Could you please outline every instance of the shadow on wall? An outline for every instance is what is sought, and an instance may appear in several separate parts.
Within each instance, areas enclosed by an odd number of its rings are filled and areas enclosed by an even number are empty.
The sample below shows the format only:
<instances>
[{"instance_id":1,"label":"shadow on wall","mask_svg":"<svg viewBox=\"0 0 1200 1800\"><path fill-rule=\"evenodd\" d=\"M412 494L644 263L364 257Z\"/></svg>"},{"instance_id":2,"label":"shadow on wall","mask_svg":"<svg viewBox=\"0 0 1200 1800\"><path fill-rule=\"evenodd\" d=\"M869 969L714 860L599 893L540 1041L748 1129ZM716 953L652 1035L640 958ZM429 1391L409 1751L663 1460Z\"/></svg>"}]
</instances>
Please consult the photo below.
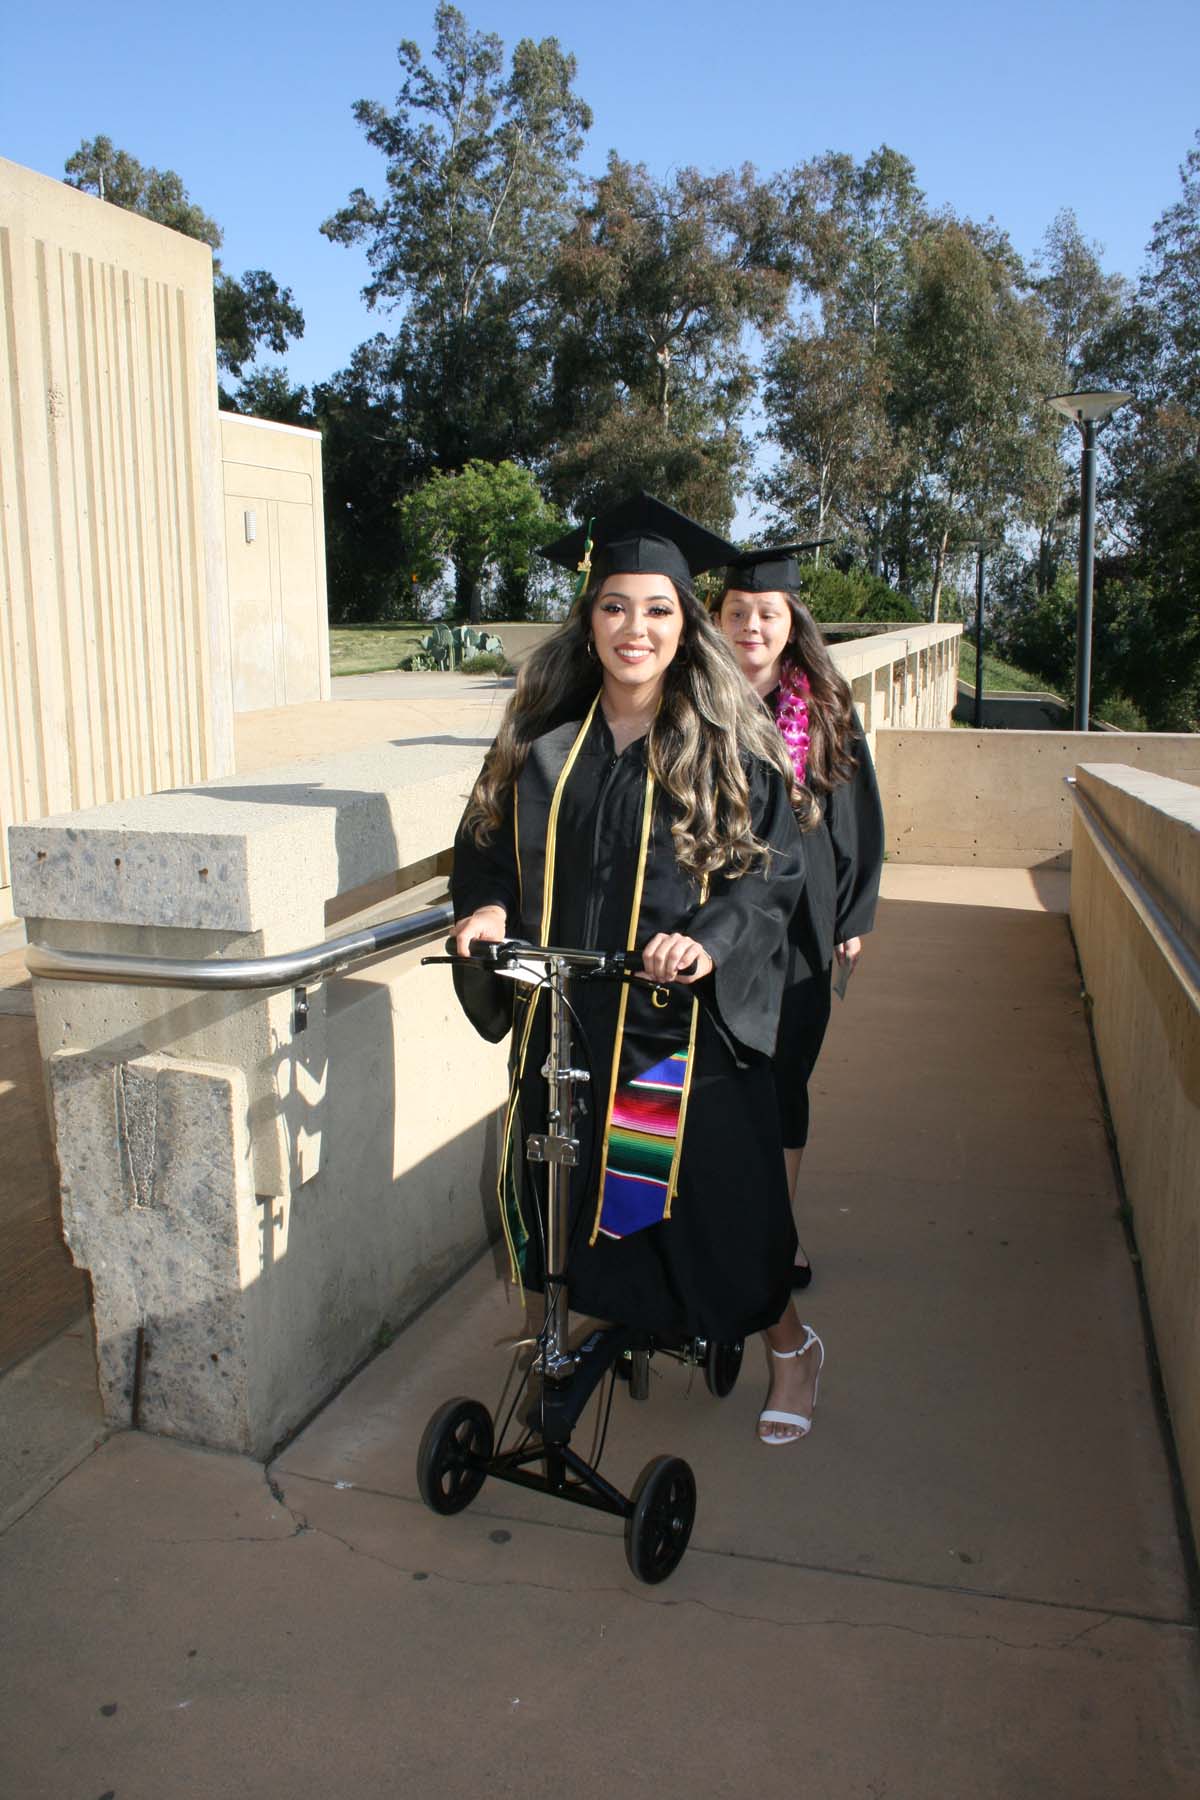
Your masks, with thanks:
<instances>
[{"instance_id":1,"label":"shadow on wall","mask_svg":"<svg viewBox=\"0 0 1200 1800\"><path fill-rule=\"evenodd\" d=\"M471 1112L476 1085L465 1080L456 1092L456 1052L472 1030L459 1012L443 968L420 969L417 949L325 984L325 1081L309 1127L321 1137L321 1172L286 1201L259 1195L259 1282L247 1303L254 1311L252 1340L279 1347L265 1362L276 1375L275 1391L259 1395L275 1440L291 1432L330 1396L388 1335L400 1329L461 1274L499 1232L495 1193L500 1124L495 1111L459 1130L453 1122ZM295 1410L295 1372L283 1351L291 1343L306 1362L308 1399L300 1416ZM407 1145L430 1145L432 1116L435 1141L415 1162ZM282 1051L279 1081L297 1065Z\"/></svg>"},{"instance_id":2,"label":"shadow on wall","mask_svg":"<svg viewBox=\"0 0 1200 1800\"><path fill-rule=\"evenodd\" d=\"M155 1132L139 1144L136 1124L120 1136L120 1168L99 1170L77 1233L84 1261L107 1255L112 1266L98 1276L96 1318L101 1384L111 1422L132 1421L139 1326L143 1334L138 1423L150 1431L263 1456L324 1403L384 1338L401 1327L458 1276L496 1236L495 1183L499 1125L495 1113L457 1128L454 1092L438 1094L439 1128L429 1131L430 1096L442 1074L422 1032L406 1032L396 1006L425 970L396 982L358 977L331 984L324 1089L305 1124L324 1139L321 1172L287 1197L253 1194L238 1163L246 1134L221 1132L219 1112L205 1102L229 1083L170 1069L154 1084ZM102 1114L141 1072L124 1067L131 1047L111 1045L86 1061ZM440 1060L451 1064L456 1046L441 1033ZM290 1077L291 1054L280 1051L280 1080ZM76 1179L90 1172L85 1150ZM463 1111L476 1084L464 1083ZM425 1153L412 1155L414 1136Z\"/></svg>"},{"instance_id":3,"label":"shadow on wall","mask_svg":"<svg viewBox=\"0 0 1200 1800\"><path fill-rule=\"evenodd\" d=\"M57 1174L47 1117L44 1082L34 1020L31 1014L0 1011L0 1144L3 1148L3 1170L0 1176L0 1373L34 1351L88 1308L86 1279L74 1268L63 1245Z\"/></svg>"}]
</instances>

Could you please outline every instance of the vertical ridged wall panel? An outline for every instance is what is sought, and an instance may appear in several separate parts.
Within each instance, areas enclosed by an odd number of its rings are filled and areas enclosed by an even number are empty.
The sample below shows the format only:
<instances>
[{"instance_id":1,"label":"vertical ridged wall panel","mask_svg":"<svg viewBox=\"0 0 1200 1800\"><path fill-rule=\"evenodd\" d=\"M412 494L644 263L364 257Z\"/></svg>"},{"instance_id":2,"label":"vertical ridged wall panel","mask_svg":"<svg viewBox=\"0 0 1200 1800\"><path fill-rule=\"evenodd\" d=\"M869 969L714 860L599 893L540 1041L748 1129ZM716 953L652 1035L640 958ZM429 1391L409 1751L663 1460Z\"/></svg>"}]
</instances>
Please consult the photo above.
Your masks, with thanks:
<instances>
[{"instance_id":1,"label":"vertical ridged wall panel","mask_svg":"<svg viewBox=\"0 0 1200 1800\"><path fill-rule=\"evenodd\" d=\"M221 515L210 260L206 248L10 164L0 163L0 826L226 774L221 752L233 714L227 669L212 670L213 647L227 632L227 596L214 591L214 568L223 569L223 545L208 542ZM0 828L0 889L9 886L7 832Z\"/></svg>"}]
</instances>

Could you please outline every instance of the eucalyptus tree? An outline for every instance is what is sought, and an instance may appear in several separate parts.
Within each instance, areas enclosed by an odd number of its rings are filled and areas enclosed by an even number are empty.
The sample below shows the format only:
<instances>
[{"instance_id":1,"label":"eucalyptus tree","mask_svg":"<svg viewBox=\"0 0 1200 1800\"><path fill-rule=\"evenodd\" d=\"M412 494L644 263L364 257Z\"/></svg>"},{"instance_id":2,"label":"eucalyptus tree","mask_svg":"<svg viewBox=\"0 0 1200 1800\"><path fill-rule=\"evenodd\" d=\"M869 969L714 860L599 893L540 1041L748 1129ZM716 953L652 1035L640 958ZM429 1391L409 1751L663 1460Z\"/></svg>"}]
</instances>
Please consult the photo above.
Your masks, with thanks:
<instances>
[{"instance_id":1,"label":"eucalyptus tree","mask_svg":"<svg viewBox=\"0 0 1200 1800\"><path fill-rule=\"evenodd\" d=\"M412 40L398 45L402 81L393 107L362 99L353 110L358 123L385 161L384 191L376 198L360 187L320 229L335 243L364 245L372 274L363 294L369 304L396 317L392 339L409 446L421 452L427 469L459 469L469 458L535 454L545 431L544 396L548 329L546 276L569 211L575 164L592 116L574 90L576 63L553 38L519 41L508 60L498 35L472 31L458 7L440 3L435 12L433 51L428 63Z\"/></svg>"},{"instance_id":2,"label":"eucalyptus tree","mask_svg":"<svg viewBox=\"0 0 1200 1800\"><path fill-rule=\"evenodd\" d=\"M732 516L734 491L749 461L740 421L756 385L747 339L752 330L769 334L784 316L794 265L783 198L775 185L760 181L752 167L710 175L685 167L664 183L614 153L562 238L550 277L550 291L559 316L550 398L559 438L549 472L552 489L587 510L595 510L633 485L648 487L696 515L723 525Z\"/></svg>"},{"instance_id":3,"label":"eucalyptus tree","mask_svg":"<svg viewBox=\"0 0 1200 1800\"><path fill-rule=\"evenodd\" d=\"M908 455L896 402L895 348L909 291L913 250L930 222L912 162L885 144L858 163L844 153L826 152L780 178L801 306L766 354L764 399L768 436L780 446L780 462L760 481L760 495L770 504L776 528L826 531L831 521L867 544L874 573L880 575L892 512L907 513Z\"/></svg>"},{"instance_id":4,"label":"eucalyptus tree","mask_svg":"<svg viewBox=\"0 0 1200 1800\"><path fill-rule=\"evenodd\" d=\"M763 405L780 458L762 473L755 488L770 510L769 529L773 534L821 539L854 533L864 525L874 543L879 535L872 530L886 495L893 491L904 469L903 444L888 415L893 381L885 357L873 353L858 334L847 328L822 329L810 318L802 318L769 349L764 366Z\"/></svg>"},{"instance_id":5,"label":"eucalyptus tree","mask_svg":"<svg viewBox=\"0 0 1200 1800\"><path fill-rule=\"evenodd\" d=\"M1031 497L1057 440L1057 431L1044 400L1052 367L1043 308L1006 236L992 225L978 226L946 217L930 227L914 247L911 280L897 344L897 411L909 438L916 473L913 484L915 521L924 538L932 568L931 614L936 620L948 555L970 540L994 541L1012 519L1028 516Z\"/></svg>"},{"instance_id":6,"label":"eucalyptus tree","mask_svg":"<svg viewBox=\"0 0 1200 1800\"><path fill-rule=\"evenodd\" d=\"M1103 246L1085 239L1073 210L1061 208L1043 236L1032 285L1045 307L1050 361L1047 373L1047 392L1065 392L1084 387L1094 378L1096 357L1106 330L1128 302L1128 285L1120 274L1106 273L1102 265ZM1076 436L1074 428L1061 426L1059 437L1068 454L1043 459L1036 482L1031 487L1031 514L1038 533L1036 580L1038 593L1045 593L1053 581L1077 515L1078 489L1073 452Z\"/></svg>"},{"instance_id":7,"label":"eucalyptus tree","mask_svg":"<svg viewBox=\"0 0 1200 1800\"><path fill-rule=\"evenodd\" d=\"M1105 328L1095 354L1096 369L1106 384L1133 392L1133 404L1114 415L1104 434L1107 474L1101 493L1102 511L1124 558L1111 572L1097 570L1097 619L1109 579L1122 581L1137 596L1123 662L1122 685L1156 730L1200 728L1200 388L1200 131L1180 168L1180 196L1157 219L1147 250L1147 261L1131 301Z\"/></svg>"}]
</instances>

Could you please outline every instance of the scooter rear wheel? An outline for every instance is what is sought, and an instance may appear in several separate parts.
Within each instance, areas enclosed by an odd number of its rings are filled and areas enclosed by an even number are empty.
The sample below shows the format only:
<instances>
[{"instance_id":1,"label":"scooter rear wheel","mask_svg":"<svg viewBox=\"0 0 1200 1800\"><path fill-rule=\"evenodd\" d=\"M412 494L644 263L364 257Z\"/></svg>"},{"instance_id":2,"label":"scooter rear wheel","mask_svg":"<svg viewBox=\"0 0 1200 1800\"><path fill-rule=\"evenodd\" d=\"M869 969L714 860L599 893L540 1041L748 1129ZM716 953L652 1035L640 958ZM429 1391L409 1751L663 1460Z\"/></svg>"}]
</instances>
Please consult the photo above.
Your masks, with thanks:
<instances>
[{"instance_id":1,"label":"scooter rear wheel","mask_svg":"<svg viewBox=\"0 0 1200 1800\"><path fill-rule=\"evenodd\" d=\"M732 1391L737 1381L743 1359L744 1347L743 1342L720 1342L714 1341L709 1344L705 1359L705 1380L711 1394L718 1399L726 1398Z\"/></svg>"},{"instance_id":2,"label":"scooter rear wheel","mask_svg":"<svg viewBox=\"0 0 1200 1800\"><path fill-rule=\"evenodd\" d=\"M635 1577L651 1585L665 1580L678 1565L687 1548L695 1516L696 1482L690 1466L682 1458L666 1455L653 1460L642 1474L635 1494L633 1511L626 1521L625 1540L627 1560Z\"/></svg>"},{"instance_id":3,"label":"scooter rear wheel","mask_svg":"<svg viewBox=\"0 0 1200 1800\"><path fill-rule=\"evenodd\" d=\"M445 1402L431 1417L425 1429L418 1452L417 1477L421 1499L436 1513L447 1516L461 1511L471 1503L485 1483L486 1472L476 1465L491 1458L494 1445L493 1423L486 1407L476 1400L462 1397Z\"/></svg>"}]
</instances>

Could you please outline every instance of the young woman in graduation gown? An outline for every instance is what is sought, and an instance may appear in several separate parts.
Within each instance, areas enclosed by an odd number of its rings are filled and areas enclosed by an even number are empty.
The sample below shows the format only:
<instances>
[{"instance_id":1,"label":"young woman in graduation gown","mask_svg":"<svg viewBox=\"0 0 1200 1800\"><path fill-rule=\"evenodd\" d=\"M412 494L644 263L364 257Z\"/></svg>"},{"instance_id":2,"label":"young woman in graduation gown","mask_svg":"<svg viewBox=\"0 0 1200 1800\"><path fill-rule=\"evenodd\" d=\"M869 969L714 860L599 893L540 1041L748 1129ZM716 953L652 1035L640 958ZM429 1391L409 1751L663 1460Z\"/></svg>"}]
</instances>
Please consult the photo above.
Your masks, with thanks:
<instances>
[{"instance_id":1,"label":"young woman in graduation gown","mask_svg":"<svg viewBox=\"0 0 1200 1800\"><path fill-rule=\"evenodd\" d=\"M762 1329L772 1352L772 1389L759 1434L773 1444L803 1436L810 1426L823 1347L796 1315L789 1294L796 1249L770 1063L788 960L787 929L804 884L805 860L783 745L691 588L691 575L726 559L729 547L662 504L642 495L543 552L590 577L565 626L532 654L472 793L457 836L452 886L458 946L510 937L567 946L638 949L648 981L575 983L576 1055L589 1065L566 1272L574 1309L669 1336L735 1340ZM512 1095L502 1148L501 1205L511 1258L526 1282L540 1287L544 1170L524 1161L522 1135L545 1127L546 995L476 970L460 970L459 995L478 1029L499 1038L512 1022Z\"/></svg>"},{"instance_id":2,"label":"young woman in graduation gown","mask_svg":"<svg viewBox=\"0 0 1200 1800\"><path fill-rule=\"evenodd\" d=\"M819 823L805 839L809 875L789 927L788 968L774 1066L789 1185L794 1198L809 1127L809 1087L830 1017L832 965L852 970L874 921L884 846L883 816L871 756L846 683L832 662L817 626L799 596L798 553L815 545L787 545L743 554L729 568L716 616L747 679L771 712L786 743L796 780L810 792L819 810ZM808 1258L799 1251L793 1280L796 1288L807 1286L812 1276Z\"/></svg>"}]
</instances>

